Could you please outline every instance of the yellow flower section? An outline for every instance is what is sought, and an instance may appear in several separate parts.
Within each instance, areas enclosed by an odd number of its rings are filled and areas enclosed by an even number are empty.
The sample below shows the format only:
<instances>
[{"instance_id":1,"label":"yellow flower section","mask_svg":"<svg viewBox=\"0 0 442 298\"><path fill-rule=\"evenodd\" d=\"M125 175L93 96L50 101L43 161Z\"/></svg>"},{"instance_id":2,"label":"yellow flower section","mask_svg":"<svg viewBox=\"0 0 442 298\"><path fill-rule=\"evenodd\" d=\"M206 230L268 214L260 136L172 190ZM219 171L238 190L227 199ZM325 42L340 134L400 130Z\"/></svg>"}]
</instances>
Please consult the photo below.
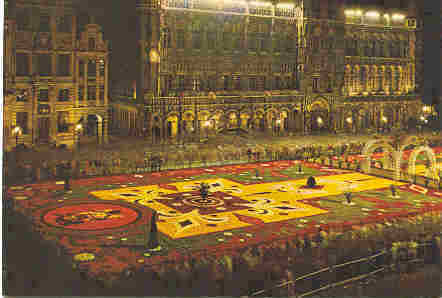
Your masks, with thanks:
<instances>
[{"instance_id":1,"label":"yellow flower section","mask_svg":"<svg viewBox=\"0 0 442 298\"><path fill-rule=\"evenodd\" d=\"M275 222L322 214L329 212L297 201L304 199L342 194L347 191L357 192L388 187L392 184L399 185L405 184L381 178L366 175L359 173L352 173L332 176L322 176L316 178L317 185L324 187L315 189L308 189L301 187L306 184L306 179L250 185L243 185L236 182L221 178L197 181L170 183L165 189L158 185L153 185L92 192L97 197L104 200L123 200L129 202L141 204L159 212L158 230L174 239L240 228L255 224ZM219 191L237 197L247 203L235 204L245 208L238 210L234 210L203 215L199 211L198 206L188 213L182 213L162 203L163 200L172 200L164 195L176 193L184 193L197 190L202 182L209 183L211 192ZM176 190L168 189L175 186Z\"/></svg>"}]
</instances>

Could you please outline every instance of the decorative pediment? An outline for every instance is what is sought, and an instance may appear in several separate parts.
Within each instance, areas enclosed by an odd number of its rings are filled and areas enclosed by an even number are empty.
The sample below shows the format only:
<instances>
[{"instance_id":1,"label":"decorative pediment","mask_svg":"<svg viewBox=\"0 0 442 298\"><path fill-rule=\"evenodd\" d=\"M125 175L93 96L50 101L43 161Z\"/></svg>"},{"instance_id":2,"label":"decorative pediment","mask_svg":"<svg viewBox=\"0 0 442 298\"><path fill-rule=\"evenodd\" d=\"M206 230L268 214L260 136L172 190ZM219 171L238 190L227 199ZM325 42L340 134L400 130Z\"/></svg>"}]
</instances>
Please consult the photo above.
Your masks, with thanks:
<instances>
[{"instance_id":1,"label":"decorative pediment","mask_svg":"<svg viewBox=\"0 0 442 298\"><path fill-rule=\"evenodd\" d=\"M103 34L100 26L96 24L89 24L86 26L86 30L81 33L81 37L79 42L79 46L80 50L91 51L107 51L108 49L108 42L103 40Z\"/></svg>"}]
</instances>

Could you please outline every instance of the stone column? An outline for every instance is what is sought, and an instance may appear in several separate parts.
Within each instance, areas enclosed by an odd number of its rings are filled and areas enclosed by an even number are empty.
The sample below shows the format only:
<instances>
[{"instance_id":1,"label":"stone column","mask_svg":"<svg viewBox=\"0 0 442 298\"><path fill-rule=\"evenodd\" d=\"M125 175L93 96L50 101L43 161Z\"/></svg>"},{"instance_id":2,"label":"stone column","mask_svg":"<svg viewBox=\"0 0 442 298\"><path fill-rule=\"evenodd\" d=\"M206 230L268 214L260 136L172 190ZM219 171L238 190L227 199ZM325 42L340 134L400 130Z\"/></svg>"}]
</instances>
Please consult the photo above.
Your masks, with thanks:
<instances>
[{"instance_id":1,"label":"stone column","mask_svg":"<svg viewBox=\"0 0 442 298\"><path fill-rule=\"evenodd\" d=\"M106 56L105 61L105 66L104 64L105 70L104 87L104 105L106 109L108 105L108 71L108 59ZM138 97L138 94L137 95Z\"/></svg>"},{"instance_id":2,"label":"stone column","mask_svg":"<svg viewBox=\"0 0 442 298\"><path fill-rule=\"evenodd\" d=\"M88 101L88 71L87 73L88 67L88 60L87 58L84 62L84 73L83 84L84 82L83 91L83 100L86 104Z\"/></svg>"},{"instance_id":3,"label":"stone column","mask_svg":"<svg viewBox=\"0 0 442 298\"><path fill-rule=\"evenodd\" d=\"M96 106L100 106L100 98L99 94L100 90L101 78L99 71L99 67L100 63L99 61L95 61L96 71L96 78L95 83L96 81L96 91L95 89L96 95Z\"/></svg>"}]
</instances>

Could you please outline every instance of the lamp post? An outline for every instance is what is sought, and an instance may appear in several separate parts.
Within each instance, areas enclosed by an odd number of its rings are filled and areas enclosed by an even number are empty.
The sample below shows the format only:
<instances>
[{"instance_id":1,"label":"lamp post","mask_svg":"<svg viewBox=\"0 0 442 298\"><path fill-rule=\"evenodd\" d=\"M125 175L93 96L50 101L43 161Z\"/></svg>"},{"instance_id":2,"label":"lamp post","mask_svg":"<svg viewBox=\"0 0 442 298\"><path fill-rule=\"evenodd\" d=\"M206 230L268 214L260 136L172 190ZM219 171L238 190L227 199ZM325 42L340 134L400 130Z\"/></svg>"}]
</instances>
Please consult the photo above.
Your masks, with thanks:
<instances>
[{"instance_id":1,"label":"lamp post","mask_svg":"<svg viewBox=\"0 0 442 298\"><path fill-rule=\"evenodd\" d=\"M83 127L82 128L82 123L81 125L80 123L75 126L75 134L76 136L77 150L81 149L80 148L80 134Z\"/></svg>"},{"instance_id":2,"label":"lamp post","mask_svg":"<svg viewBox=\"0 0 442 298\"><path fill-rule=\"evenodd\" d=\"M13 132L13 135L15 135L16 141L16 148L18 145L18 139L19 137L22 133L22 128L20 126L16 126L16 128L15 126L12 132Z\"/></svg>"}]
</instances>

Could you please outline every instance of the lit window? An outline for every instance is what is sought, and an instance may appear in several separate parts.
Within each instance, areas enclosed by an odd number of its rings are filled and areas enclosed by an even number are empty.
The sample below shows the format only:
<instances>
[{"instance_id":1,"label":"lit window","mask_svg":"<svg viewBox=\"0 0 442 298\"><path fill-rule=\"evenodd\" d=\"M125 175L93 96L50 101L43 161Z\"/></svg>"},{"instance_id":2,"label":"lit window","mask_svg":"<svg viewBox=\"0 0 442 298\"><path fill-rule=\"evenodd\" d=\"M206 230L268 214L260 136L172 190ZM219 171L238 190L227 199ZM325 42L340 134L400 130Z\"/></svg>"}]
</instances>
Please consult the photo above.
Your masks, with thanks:
<instances>
[{"instance_id":1,"label":"lit window","mask_svg":"<svg viewBox=\"0 0 442 298\"><path fill-rule=\"evenodd\" d=\"M313 78L313 91L318 91L319 87L319 78Z\"/></svg>"}]
</instances>

